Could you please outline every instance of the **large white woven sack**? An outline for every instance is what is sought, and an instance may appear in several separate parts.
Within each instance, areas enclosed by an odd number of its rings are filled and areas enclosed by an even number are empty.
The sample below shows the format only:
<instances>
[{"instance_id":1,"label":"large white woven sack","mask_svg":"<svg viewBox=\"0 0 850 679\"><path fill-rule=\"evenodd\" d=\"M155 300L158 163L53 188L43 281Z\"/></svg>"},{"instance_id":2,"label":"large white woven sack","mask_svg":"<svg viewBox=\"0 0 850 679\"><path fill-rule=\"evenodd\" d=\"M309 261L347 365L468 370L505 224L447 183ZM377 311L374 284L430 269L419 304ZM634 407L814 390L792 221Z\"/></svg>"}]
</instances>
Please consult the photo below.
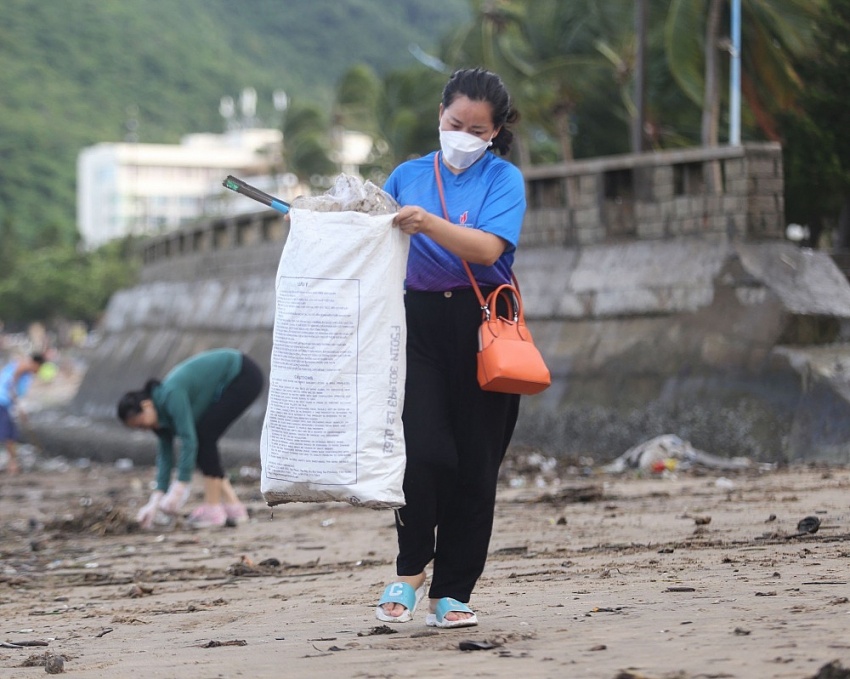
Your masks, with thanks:
<instances>
[{"instance_id":1,"label":"large white woven sack","mask_svg":"<svg viewBox=\"0 0 850 679\"><path fill-rule=\"evenodd\" d=\"M373 508L397 508L404 505L402 486L405 463L405 446L401 419L406 373L406 331L403 289L410 238L392 225L393 215L372 216L358 212L321 212L292 208L290 230L277 270L274 333L268 403L261 438L261 491L270 507L281 503L338 501Z\"/></svg>"}]
</instances>

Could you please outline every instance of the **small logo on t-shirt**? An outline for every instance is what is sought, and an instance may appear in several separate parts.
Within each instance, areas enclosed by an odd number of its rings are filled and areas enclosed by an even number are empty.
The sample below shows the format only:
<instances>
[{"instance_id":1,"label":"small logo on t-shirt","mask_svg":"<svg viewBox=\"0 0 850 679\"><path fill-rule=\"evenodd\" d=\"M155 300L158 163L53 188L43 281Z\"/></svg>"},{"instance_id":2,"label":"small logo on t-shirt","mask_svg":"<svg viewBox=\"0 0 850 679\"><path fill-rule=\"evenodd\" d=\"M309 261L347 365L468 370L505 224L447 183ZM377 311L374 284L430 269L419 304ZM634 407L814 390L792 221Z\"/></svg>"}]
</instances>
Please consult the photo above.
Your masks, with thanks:
<instances>
[{"instance_id":1,"label":"small logo on t-shirt","mask_svg":"<svg viewBox=\"0 0 850 679\"><path fill-rule=\"evenodd\" d=\"M466 224L468 220L468 211L464 211L460 217L459 223L462 225Z\"/></svg>"}]
</instances>

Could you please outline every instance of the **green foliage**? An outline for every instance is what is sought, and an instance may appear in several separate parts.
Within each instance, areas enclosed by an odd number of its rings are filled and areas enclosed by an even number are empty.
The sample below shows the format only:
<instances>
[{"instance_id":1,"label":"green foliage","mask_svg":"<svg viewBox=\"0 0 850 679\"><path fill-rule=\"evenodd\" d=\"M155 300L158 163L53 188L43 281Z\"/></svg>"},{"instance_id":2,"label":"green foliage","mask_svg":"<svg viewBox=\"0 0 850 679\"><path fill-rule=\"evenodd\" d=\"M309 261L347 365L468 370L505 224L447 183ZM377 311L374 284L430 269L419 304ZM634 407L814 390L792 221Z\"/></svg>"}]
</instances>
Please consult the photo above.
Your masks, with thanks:
<instances>
[{"instance_id":1,"label":"green foliage","mask_svg":"<svg viewBox=\"0 0 850 679\"><path fill-rule=\"evenodd\" d=\"M834 245L839 248L850 248L850 119L846 94L850 89L850 0L827 0L816 24L813 49L799 61L799 69L806 84L799 99L800 109L784 117L783 131L785 146L786 202L789 219L808 225L816 235L823 226L824 221L840 213L846 218L839 222L838 239Z\"/></svg>"},{"instance_id":2,"label":"green foliage","mask_svg":"<svg viewBox=\"0 0 850 679\"><path fill-rule=\"evenodd\" d=\"M0 317L4 322L23 323L35 320L53 321L63 319L93 322L99 317L109 298L115 291L134 282L139 263L130 255L129 241L117 241L93 252L82 252L70 245L53 245L33 250L19 250L9 274L0 278Z\"/></svg>"},{"instance_id":3,"label":"green foliage","mask_svg":"<svg viewBox=\"0 0 850 679\"><path fill-rule=\"evenodd\" d=\"M850 12L850 0L827 0L816 36L817 53L802 61L800 67L806 79L806 87L801 100L803 108L823 128L822 132L830 140L838 162L845 175L845 190L850 178L850 109L846 95L850 90Z\"/></svg>"},{"instance_id":4,"label":"green foliage","mask_svg":"<svg viewBox=\"0 0 850 679\"><path fill-rule=\"evenodd\" d=\"M842 199L842 184L846 181L833 145L834 141L828 129L820 127L809 117L798 113L788 112L779 119L783 132L783 159L785 179L786 221L807 225L811 233L809 245L817 246L826 221L840 210Z\"/></svg>"},{"instance_id":5,"label":"green foliage","mask_svg":"<svg viewBox=\"0 0 850 679\"><path fill-rule=\"evenodd\" d=\"M335 166L330 159L331 148L330 139L330 120L326 112L317 104L294 99L290 104L283 124L284 146L284 158L287 170L294 173L303 181L310 182L312 177L333 174Z\"/></svg>"},{"instance_id":6,"label":"green foliage","mask_svg":"<svg viewBox=\"0 0 850 679\"><path fill-rule=\"evenodd\" d=\"M377 108L378 120L377 126L388 148L382 167L387 173L400 162L413 156L430 152L437 147L438 112L443 88L447 79L447 75L419 66L394 72L384 77L382 98Z\"/></svg>"},{"instance_id":7,"label":"green foliage","mask_svg":"<svg viewBox=\"0 0 850 679\"><path fill-rule=\"evenodd\" d=\"M353 66L343 75L337 88L336 97L336 109L335 124L341 125L346 129L369 133L376 137L380 131L375 126L382 85L380 78L374 70L363 64Z\"/></svg>"}]
</instances>

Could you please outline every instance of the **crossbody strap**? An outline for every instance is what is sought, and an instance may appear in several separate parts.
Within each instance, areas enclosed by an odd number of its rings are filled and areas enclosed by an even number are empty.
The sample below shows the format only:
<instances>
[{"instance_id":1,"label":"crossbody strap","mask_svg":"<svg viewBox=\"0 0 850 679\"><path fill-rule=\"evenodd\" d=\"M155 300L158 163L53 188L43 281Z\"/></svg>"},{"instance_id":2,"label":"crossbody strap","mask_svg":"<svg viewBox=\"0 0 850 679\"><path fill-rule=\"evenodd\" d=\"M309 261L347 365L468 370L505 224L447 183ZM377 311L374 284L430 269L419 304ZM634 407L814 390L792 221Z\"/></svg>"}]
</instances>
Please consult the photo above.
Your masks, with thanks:
<instances>
[{"instance_id":1,"label":"crossbody strap","mask_svg":"<svg viewBox=\"0 0 850 679\"><path fill-rule=\"evenodd\" d=\"M435 153L434 158L434 166L435 176L444 217L447 221L451 221L448 214L444 193L443 185L439 168L439 153ZM467 273L481 305L483 310L487 310L487 305L478 285L466 260L460 259ZM512 281L518 296L520 295L520 290L518 281L514 272L511 270Z\"/></svg>"},{"instance_id":2,"label":"crossbody strap","mask_svg":"<svg viewBox=\"0 0 850 679\"><path fill-rule=\"evenodd\" d=\"M436 181L444 217L447 221L451 221L448 214L444 193L443 185L439 168L439 153L435 153L434 158L434 168ZM483 310L486 310L487 305L478 285L466 260L460 259L466 271Z\"/></svg>"}]
</instances>

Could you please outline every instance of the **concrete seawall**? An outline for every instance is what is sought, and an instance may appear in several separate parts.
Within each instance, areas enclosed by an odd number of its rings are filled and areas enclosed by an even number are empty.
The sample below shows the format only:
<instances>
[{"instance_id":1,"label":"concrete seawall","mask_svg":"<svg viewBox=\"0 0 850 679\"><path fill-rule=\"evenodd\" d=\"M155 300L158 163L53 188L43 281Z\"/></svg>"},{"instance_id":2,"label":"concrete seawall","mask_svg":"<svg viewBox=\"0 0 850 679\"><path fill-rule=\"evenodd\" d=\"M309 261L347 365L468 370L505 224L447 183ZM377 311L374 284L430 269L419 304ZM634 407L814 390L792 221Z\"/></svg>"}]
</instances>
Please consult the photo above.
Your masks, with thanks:
<instances>
[{"instance_id":1,"label":"concrete seawall","mask_svg":"<svg viewBox=\"0 0 850 679\"><path fill-rule=\"evenodd\" d=\"M553 386L541 395L525 398L514 444L538 447L552 454L587 454L606 461L634 444L661 433L673 433L712 453L775 461L810 459L849 460L850 410L841 382L845 367L850 375L850 353L843 341L843 326L850 317L850 286L828 257L784 244L710 244L695 240L593 247L580 250L527 249L518 256L516 268L526 302L530 327L553 372ZM271 351L274 299L273 274L228 280L212 279L143 283L112 298L103 326L103 338L72 406L73 414L112 424L116 400L128 389L138 388L150 377L160 377L176 362L207 347L232 346L252 356L267 370ZM234 426L229 436L244 441L258 440L266 400L264 395Z\"/></svg>"}]
</instances>

